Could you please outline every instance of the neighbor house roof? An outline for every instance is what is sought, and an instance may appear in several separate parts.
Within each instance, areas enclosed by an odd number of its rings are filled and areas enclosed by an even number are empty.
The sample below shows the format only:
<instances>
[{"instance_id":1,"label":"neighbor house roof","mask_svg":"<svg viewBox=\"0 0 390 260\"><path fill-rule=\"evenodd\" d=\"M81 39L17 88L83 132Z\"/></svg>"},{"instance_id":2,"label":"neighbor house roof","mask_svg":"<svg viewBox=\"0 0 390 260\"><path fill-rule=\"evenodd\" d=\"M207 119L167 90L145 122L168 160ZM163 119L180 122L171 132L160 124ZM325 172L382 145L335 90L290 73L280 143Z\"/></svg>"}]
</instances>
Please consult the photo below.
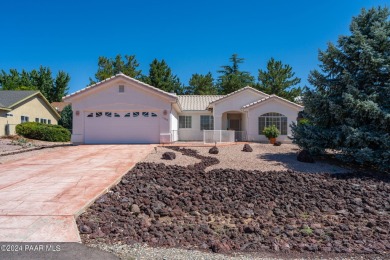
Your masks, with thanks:
<instances>
[{"instance_id":1,"label":"neighbor house roof","mask_svg":"<svg viewBox=\"0 0 390 260\"><path fill-rule=\"evenodd\" d=\"M210 103L214 101L223 97L225 96L223 95L177 95L181 107L183 111L190 110L196 110L200 111L202 110L206 110Z\"/></svg>"},{"instance_id":2,"label":"neighbor house roof","mask_svg":"<svg viewBox=\"0 0 390 260\"><path fill-rule=\"evenodd\" d=\"M262 103L268 100L272 99L276 99L280 100L284 102L286 102L294 106L301 108L303 108L303 106L297 104L286 99L280 97L276 95L273 94L267 97L256 101L242 107L242 109L245 109Z\"/></svg>"},{"instance_id":3,"label":"neighbor house roof","mask_svg":"<svg viewBox=\"0 0 390 260\"><path fill-rule=\"evenodd\" d=\"M52 101L51 106L59 112L60 112L67 106L71 104L70 102L53 102Z\"/></svg>"},{"instance_id":4,"label":"neighbor house roof","mask_svg":"<svg viewBox=\"0 0 390 260\"><path fill-rule=\"evenodd\" d=\"M59 119L60 115L57 112L50 104L40 91L32 90L21 91L5 90L0 90L0 109L7 110L11 110L17 105L28 99L37 95L50 107L55 114Z\"/></svg>"},{"instance_id":5,"label":"neighbor house roof","mask_svg":"<svg viewBox=\"0 0 390 260\"><path fill-rule=\"evenodd\" d=\"M1 90L0 93L0 106L6 108L10 108L15 105L36 94L40 92L38 91L33 90L25 91L17 91L5 90Z\"/></svg>"},{"instance_id":6,"label":"neighbor house roof","mask_svg":"<svg viewBox=\"0 0 390 260\"><path fill-rule=\"evenodd\" d=\"M83 93L89 90L97 87L105 83L112 81L117 78L123 78L127 80L144 86L149 89L157 92L164 95L175 98L177 99L177 95L172 93L169 93L145 83L130 77L122 73L118 73L118 74L99 82L94 84L75 92L68 95L63 98L63 100L66 100L72 97Z\"/></svg>"}]
</instances>

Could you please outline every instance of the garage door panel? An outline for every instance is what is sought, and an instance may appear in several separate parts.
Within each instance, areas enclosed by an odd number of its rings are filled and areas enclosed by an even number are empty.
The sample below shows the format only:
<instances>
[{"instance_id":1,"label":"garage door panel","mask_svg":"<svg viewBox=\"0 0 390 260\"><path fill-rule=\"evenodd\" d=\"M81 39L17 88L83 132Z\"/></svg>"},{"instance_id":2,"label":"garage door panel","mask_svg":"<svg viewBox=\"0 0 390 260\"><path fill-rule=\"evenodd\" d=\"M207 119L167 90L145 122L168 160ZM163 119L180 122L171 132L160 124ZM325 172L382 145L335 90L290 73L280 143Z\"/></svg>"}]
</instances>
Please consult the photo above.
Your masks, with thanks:
<instances>
[{"instance_id":1,"label":"garage door panel","mask_svg":"<svg viewBox=\"0 0 390 260\"><path fill-rule=\"evenodd\" d=\"M142 113L142 110L135 114L132 112L103 111L105 112L86 112L87 116L85 118L85 143L159 143L159 117L153 112L147 111L147 113ZM152 117L152 113L155 115ZM130 117L125 117L126 115Z\"/></svg>"}]
</instances>

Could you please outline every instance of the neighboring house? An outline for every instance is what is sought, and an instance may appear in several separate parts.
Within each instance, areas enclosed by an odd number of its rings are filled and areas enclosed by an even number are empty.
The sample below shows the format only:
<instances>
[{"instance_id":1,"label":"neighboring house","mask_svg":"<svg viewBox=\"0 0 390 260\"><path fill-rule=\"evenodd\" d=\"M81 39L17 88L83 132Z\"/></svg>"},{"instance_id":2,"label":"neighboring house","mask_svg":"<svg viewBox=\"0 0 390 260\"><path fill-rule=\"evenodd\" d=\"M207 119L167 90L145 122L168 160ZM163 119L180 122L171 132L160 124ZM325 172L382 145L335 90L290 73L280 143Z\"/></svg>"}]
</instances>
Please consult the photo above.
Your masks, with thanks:
<instances>
[{"instance_id":1,"label":"neighboring house","mask_svg":"<svg viewBox=\"0 0 390 260\"><path fill-rule=\"evenodd\" d=\"M52 102L51 105L60 115L62 111L66 106L67 106L71 104L72 103L66 102Z\"/></svg>"},{"instance_id":2,"label":"neighboring house","mask_svg":"<svg viewBox=\"0 0 390 260\"><path fill-rule=\"evenodd\" d=\"M0 90L0 136L14 134L16 125L25 122L37 122L49 124L57 124L58 120L60 116L43 95L38 91L18 91Z\"/></svg>"},{"instance_id":3,"label":"neighboring house","mask_svg":"<svg viewBox=\"0 0 390 260\"><path fill-rule=\"evenodd\" d=\"M275 124L281 131L280 141L291 142L286 136L291 135L290 124L296 120L298 112L304 107L274 95L268 95L250 87L246 87L227 95L178 95L166 92L122 74L118 74L110 78L90 86L67 96L62 100L72 103L73 113L73 127L72 142L77 143L161 143L178 141L203 141L203 130L235 130L237 140L260 141L268 141L262 133L265 126Z\"/></svg>"}]
</instances>

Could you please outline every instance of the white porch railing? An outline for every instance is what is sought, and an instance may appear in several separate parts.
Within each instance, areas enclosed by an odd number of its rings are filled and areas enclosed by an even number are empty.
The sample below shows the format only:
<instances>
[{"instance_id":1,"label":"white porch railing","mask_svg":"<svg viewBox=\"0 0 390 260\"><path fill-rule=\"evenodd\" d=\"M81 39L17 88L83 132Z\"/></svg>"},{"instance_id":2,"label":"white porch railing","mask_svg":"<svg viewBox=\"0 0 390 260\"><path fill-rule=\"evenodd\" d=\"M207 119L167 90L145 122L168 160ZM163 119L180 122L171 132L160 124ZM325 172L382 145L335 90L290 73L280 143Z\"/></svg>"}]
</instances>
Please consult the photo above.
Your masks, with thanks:
<instances>
[{"instance_id":1,"label":"white porch railing","mask_svg":"<svg viewBox=\"0 0 390 260\"><path fill-rule=\"evenodd\" d=\"M204 143L218 143L235 142L235 131L227 130L203 130L203 137Z\"/></svg>"}]
</instances>

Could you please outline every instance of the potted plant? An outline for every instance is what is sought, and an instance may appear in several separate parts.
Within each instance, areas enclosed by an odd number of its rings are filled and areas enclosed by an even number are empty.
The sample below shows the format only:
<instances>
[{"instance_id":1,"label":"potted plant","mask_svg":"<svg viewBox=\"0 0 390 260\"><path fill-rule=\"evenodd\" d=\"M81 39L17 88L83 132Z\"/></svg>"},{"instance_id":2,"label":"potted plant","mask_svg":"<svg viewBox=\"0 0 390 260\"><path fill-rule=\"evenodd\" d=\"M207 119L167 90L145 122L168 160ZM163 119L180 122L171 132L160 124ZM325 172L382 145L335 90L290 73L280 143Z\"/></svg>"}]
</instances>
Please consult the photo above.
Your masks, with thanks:
<instances>
[{"instance_id":1,"label":"potted plant","mask_svg":"<svg viewBox=\"0 0 390 260\"><path fill-rule=\"evenodd\" d=\"M263 133L269 140L271 144L274 144L276 142L276 138L280 135L280 132L275 125L270 125L272 126L266 127L264 128Z\"/></svg>"}]
</instances>

